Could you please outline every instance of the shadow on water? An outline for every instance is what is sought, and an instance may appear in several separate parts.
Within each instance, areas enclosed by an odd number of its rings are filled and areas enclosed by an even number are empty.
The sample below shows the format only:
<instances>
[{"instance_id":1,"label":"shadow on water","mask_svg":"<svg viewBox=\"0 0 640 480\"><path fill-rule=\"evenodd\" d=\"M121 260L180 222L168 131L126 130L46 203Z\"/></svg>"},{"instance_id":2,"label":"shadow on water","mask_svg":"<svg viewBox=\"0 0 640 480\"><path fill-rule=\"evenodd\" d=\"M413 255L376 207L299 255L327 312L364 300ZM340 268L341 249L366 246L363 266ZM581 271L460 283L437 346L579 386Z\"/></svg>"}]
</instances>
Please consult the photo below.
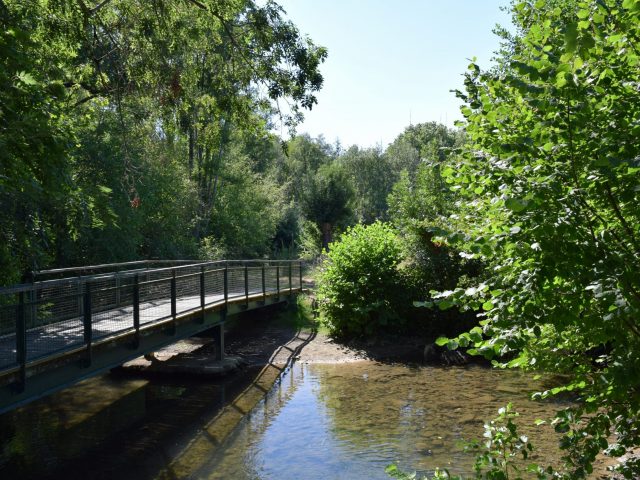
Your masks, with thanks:
<instances>
[{"instance_id":1,"label":"shadow on water","mask_svg":"<svg viewBox=\"0 0 640 480\"><path fill-rule=\"evenodd\" d=\"M278 347L264 367L249 367L239 374L217 380L175 379L132 380L107 376L93 379L0 417L2 436L0 443L0 478L79 478L106 479L185 478L195 465L196 452L215 450L229 433L266 394L290 366L293 359L307 343L314 338L316 332L304 333L299 329L287 342Z\"/></svg>"},{"instance_id":2,"label":"shadow on water","mask_svg":"<svg viewBox=\"0 0 640 480\"><path fill-rule=\"evenodd\" d=\"M568 402L533 402L526 394L541 387L550 379L535 380L518 372L494 370L475 365L463 367L420 366L373 361L337 364L302 364L294 363L303 347L315 338L315 330L299 328L272 330L266 321L254 333L244 338L240 351L255 362L240 374L218 380L153 378L147 380L101 377L0 418L3 435L0 446L0 478L183 479L291 479L320 480L346 478L387 479L383 467L397 461L402 468L428 474L437 466L450 468L453 473L470 474L473 456L462 450L460 442L482 436L484 422L494 417L498 408L512 401L521 415L522 433L529 434L538 448L533 457L552 463L557 452L557 438L553 432L533 429L535 419L546 419ZM384 352L386 344L372 347ZM8 450L16 454L7 461Z\"/></svg>"}]
</instances>

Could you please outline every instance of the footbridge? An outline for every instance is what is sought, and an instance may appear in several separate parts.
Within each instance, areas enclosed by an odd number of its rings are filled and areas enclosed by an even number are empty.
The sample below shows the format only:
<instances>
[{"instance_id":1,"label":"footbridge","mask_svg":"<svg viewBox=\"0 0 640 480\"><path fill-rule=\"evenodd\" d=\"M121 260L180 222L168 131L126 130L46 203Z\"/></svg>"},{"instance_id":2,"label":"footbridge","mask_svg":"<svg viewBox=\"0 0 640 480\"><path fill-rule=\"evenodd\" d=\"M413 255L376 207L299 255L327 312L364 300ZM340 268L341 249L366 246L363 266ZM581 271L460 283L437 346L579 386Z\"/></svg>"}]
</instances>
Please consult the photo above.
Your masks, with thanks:
<instances>
[{"instance_id":1,"label":"footbridge","mask_svg":"<svg viewBox=\"0 0 640 480\"><path fill-rule=\"evenodd\" d=\"M203 331L213 329L218 345L219 358L224 354L224 323L231 315L290 300L302 290L303 264L299 261L276 261L246 260L206 262L184 261L143 261L43 271L35 273L32 282L0 289L0 413L122 364L127 361Z\"/></svg>"}]
</instances>

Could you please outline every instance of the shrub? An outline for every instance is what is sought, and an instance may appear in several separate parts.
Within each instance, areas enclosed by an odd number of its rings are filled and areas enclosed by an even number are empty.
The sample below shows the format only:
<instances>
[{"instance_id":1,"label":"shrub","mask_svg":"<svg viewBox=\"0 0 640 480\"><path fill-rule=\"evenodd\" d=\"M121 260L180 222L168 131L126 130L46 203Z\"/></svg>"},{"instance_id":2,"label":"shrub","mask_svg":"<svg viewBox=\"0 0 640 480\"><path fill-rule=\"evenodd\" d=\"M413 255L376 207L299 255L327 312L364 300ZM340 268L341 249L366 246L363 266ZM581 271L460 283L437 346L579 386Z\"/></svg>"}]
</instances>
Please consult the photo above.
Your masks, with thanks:
<instances>
[{"instance_id":1,"label":"shrub","mask_svg":"<svg viewBox=\"0 0 640 480\"><path fill-rule=\"evenodd\" d=\"M397 330L402 324L401 309L405 303L404 294L404 281L398 267L402 260L402 251L397 237L392 227L383 223L377 222L368 226L358 225L347 230L338 241L333 243L321 270L318 280L319 305L323 320L332 334L339 336L357 336L370 335L385 330Z\"/></svg>"}]
</instances>

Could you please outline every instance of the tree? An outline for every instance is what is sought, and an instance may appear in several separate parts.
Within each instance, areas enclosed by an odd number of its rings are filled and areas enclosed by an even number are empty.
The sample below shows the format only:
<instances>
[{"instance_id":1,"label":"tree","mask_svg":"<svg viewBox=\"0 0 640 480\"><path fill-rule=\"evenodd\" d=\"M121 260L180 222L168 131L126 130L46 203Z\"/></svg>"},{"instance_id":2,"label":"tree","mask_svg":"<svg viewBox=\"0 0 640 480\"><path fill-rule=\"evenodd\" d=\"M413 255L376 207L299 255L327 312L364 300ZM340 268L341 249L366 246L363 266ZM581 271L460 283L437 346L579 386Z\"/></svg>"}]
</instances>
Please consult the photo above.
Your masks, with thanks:
<instances>
[{"instance_id":1,"label":"tree","mask_svg":"<svg viewBox=\"0 0 640 480\"><path fill-rule=\"evenodd\" d=\"M426 122L407 127L389 146L386 152L396 172L406 170L410 176L414 175L418 167L423 160L436 164L442 163L445 159L448 151L460 145L464 136L461 132L449 128L442 124L435 122Z\"/></svg>"},{"instance_id":2,"label":"tree","mask_svg":"<svg viewBox=\"0 0 640 480\"><path fill-rule=\"evenodd\" d=\"M199 241L212 235L212 219L230 184L222 179L228 170L238 170L224 162L242 157L230 151L242 134L262 139L275 118L292 128L301 118L301 111L316 104L315 92L323 85L319 68L327 52L302 36L275 2L199 0L109 0L95 3L84 0L55 0L48 2L0 1L0 82L2 86L0 114L0 203L0 267L5 274L1 283L15 282L28 270L95 260L107 261L156 255L194 255ZM291 104L291 114L278 114L278 101L285 99ZM250 170L266 172L266 165L254 164ZM173 234L159 241L158 229Z\"/></svg>"},{"instance_id":3,"label":"tree","mask_svg":"<svg viewBox=\"0 0 640 480\"><path fill-rule=\"evenodd\" d=\"M488 264L483 280L473 288L442 292L441 300L484 311L483 329L488 339L475 342L475 350L488 356L518 352L506 365L565 372L570 378L564 386L540 394L544 397L564 391L578 393L579 405L558 414L556 429L566 433L562 445L567 452L568 478L582 478L590 472L596 453L604 451L617 458L640 443L640 397L637 393L640 376L640 193L640 175L640 94L637 86L640 82L640 3L636 0L561 1L516 1L511 9L517 30L513 37L503 32L505 44L498 57L498 67L484 72L473 62L465 81L463 113L469 142L465 157L443 175L463 196L464 211L460 215L460 232L452 234L449 241L464 240L457 245ZM627 478L638 478L640 462L632 457L620 468ZM469 336L458 339L467 345Z\"/></svg>"},{"instance_id":4,"label":"tree","mask_svg":"<svg viewBox=\"0 0 640 480\"><path fill-rule=\"evenodd\" d=\"M350 177L355 189L355 202L354 211L358 221L369 224L377 220L387 220L387 197L398 175L380 147L365 149L361 149L356 146L352 146L339 157L339 161L344 167Z\"/></svg>"},{"instance_id":5,"label":"tree","mask_svg":"<svg viewBox=\"0 0 640 480\"><path fill-rule=\"evenodd\" d=\"M390 218L402 237L406 256L406 270L416 297L429 297L432 290L445 290L453 288L457 285L464 274L474 276L477 272L477 265L461 257L457 249L439 240L440 235L451 223L451 217L459 213L459 196L449 188L442 175L443 171L448 172L456 162L456 148L464 137L462 133L433 122L409 127L396 140L389 150L394 156L398 155L397 147L401 145L410 146L417 156L419 151L421 159L416 165L403 170L388 197ZM404 160L396 157L393 161L400 166Z\"/></svg>"},{"instance_id":6,"label":"tree","mask_svg":"<svg viewBox=\"0 0 640 480\"><path fill-rule=\"evenodd\" d=\"M300 202L303 196L304 186L310 177L315 175L319 168L329 163L334 159L331 147L321 138L314 139L307 134L303 134L295 137L286 144L285 156L282 160L282 164L279 169L279 179L281 183L288 183L288 190L290 195L294 201Z\"/></svg>"},{"instance_id":7,"label":"tree","mask_svg":"<svg viewBox=\"0 0 640 480\"><path fill-rule=\"evenodd\" d=\"M349 178L343 168L334 162L321 167L314 176L307 177L302 195L302 209L308 219L312 220L318 227L322 233L323 248L327 249L332 240L332 232L334 227L348 220L352 214L352 204L354 196L354 190Z\"/></svg>"}]
</instances>

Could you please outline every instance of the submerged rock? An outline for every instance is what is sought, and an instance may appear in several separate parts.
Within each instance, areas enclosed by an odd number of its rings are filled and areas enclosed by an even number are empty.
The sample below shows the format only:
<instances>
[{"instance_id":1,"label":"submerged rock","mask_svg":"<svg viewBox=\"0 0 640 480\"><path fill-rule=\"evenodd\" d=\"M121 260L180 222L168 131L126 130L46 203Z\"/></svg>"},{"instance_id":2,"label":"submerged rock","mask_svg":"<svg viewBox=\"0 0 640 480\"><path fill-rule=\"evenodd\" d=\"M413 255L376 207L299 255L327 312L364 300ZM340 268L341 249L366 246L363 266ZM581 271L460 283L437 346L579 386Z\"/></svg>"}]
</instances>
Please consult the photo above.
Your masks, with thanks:
<instances>
[{"instance_id":1,"label":"submerged rock","mask_svg":"<svg viewBox=\"0 0 640 480\"><path fill-rule=\"evenodd\" d=\"M465 365L469 363L470 357L464 352L457 350L449 350L444 347L440 347L434 343L430 343L425 346L423 353L423 359L425 363L451 365Z\"/></svg>"},{"instance_id":2,"label":"submerged rock","mask_svg":"<svg viewBox=\"0 0 640 480\"><path fill-rule=\"evenodd\" d=\"M179 355L168 359L164 361L155 361L150 364L138 361L129 362L119 369L124 373L128 372L146 376L184 376L205 377L225 375L233 371L246 364L246 361L240 357L234 356L228 356L221 360L217 360L207 355L192 355Z\"/></svg>"}]
</instances>

